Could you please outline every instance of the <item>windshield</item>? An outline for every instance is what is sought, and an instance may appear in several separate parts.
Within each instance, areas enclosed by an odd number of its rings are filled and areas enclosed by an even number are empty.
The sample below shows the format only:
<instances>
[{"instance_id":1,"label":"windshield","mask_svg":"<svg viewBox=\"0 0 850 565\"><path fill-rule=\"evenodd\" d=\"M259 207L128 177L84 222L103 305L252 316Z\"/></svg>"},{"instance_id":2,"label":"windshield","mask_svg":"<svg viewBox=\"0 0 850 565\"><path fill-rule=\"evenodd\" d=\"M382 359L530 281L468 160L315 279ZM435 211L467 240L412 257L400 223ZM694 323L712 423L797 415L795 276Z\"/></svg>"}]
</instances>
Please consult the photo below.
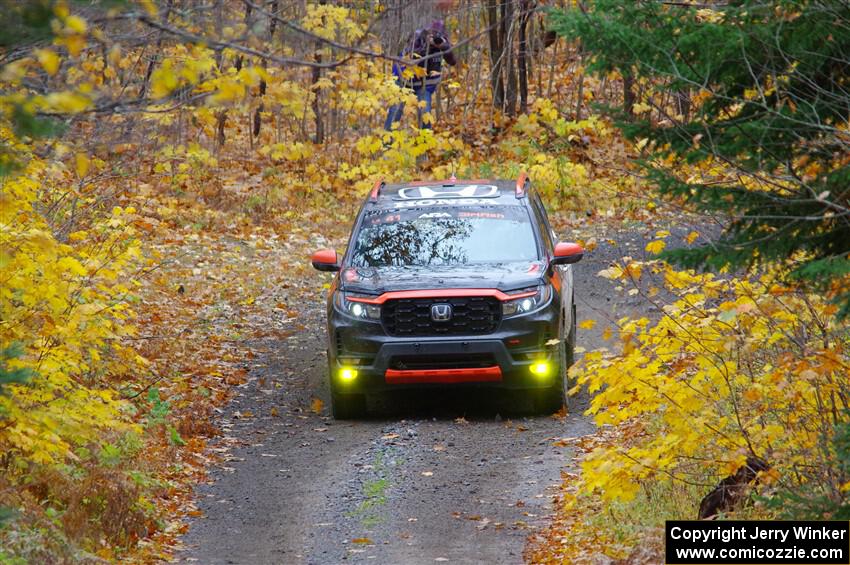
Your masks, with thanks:
<instances>
[{"instance_id":1,"label":"windshield","mask_svg":"<svg viewBox=\"0 0 850 565\"><path fill-rule=\"evenodd\" d=\"M367 212L356 239L350 265L357 267L419 266L445 266L484 263L500 263L538 260L538 251L527 209L517 206L492 208L455 206L442 208L423 208L403 210L378 210Z\"/></svg>"}]
</instances>

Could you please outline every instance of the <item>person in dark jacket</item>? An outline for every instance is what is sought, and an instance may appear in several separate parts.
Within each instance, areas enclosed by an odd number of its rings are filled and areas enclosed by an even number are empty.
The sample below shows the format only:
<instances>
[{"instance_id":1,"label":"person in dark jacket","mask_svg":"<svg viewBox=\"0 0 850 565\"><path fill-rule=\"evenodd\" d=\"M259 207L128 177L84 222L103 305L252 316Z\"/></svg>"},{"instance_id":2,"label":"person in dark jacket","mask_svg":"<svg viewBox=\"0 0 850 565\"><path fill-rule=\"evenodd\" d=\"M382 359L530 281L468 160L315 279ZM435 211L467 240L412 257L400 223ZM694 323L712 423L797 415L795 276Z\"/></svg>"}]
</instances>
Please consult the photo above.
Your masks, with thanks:
<instances>
[{"instance_id":1,"label":"person in dark jacket","mask_svg":"<svg viewBox=\"0 0 850 565\"><path fill-rule=\"evenodd\" d=\"M432 97L441 79L442 61L452 66L457 63L442 20L435 20L428 29L417 30L412 34L406 46L401 52L401 56L415 61L420 60L416 65L424 70L405 78L405 66L394 61L393 66L393 73L399 86L412 90L420 103L418 110L418 127L431 129L431 122L423 123L423 117L426 113L430 115L432 104ZM405 104L402 102L390 107L384 127L387 131L391 131L395 123L400 122Z\"/></svg>"}]
</instances>

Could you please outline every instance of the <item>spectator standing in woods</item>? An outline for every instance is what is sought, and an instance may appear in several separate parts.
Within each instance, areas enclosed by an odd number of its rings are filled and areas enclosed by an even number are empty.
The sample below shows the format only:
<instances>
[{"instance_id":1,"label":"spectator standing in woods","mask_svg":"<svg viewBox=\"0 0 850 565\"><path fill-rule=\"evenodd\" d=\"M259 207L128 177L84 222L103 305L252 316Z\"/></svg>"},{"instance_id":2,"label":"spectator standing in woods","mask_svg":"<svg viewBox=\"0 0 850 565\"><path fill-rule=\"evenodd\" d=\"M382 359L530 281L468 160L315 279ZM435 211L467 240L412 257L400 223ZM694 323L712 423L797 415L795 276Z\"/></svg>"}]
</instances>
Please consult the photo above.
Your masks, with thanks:
<instances>
[{"instance_id":1,"label":"spectator standing in woods","mask_svg":"<svg viewBox=\"0 0 850 565\"><path fill-rule=\"evenodd\" d=\"M418 29L411 35L400 55L413 61L420 60L417 65L425 72L405 73L406 66L393 62L393 73L399 86L412 90L416 95L419 102L418 113L418 127L430 129L432 125L431 111L432 107L432 97L441 79L442 60L453 67L457 63L442 20L434 20L428 29ZM401 102L390 107L385 124L385 130L391 131L395 123L400 122L405 104ZM424 120L424 114L429 114L429 120Z\"/></svg>"}]
</instances>

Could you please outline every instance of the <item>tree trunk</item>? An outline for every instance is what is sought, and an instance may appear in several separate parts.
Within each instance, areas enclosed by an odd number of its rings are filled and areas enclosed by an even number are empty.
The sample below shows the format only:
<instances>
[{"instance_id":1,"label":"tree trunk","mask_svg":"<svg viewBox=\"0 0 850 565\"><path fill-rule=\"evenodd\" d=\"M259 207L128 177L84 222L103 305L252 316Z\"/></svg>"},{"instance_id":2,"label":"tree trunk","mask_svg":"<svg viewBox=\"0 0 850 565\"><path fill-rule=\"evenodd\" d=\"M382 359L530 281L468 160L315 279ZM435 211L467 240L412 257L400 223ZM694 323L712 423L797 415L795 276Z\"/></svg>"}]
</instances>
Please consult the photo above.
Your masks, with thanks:
<instances>
[{"instance_id":1,"label":"tree trunk","mask_svg":"<svg viewBox=\"0 0 850 565\"><path fill-rule=\"evenodd\" d=\"M623 92L624 90L623 99L623 109L627 116L632 117L633 115L633 110L635 102L635 94L633 89L634 85L634 79L632 73L625 73L623 76Z\"/></svg>"},{"instance_id":2,"label":"tree trunk","mask_svg":"<svg viewBox=\"0 0 850 565\"><path fill-rule=\"evenodd\" d=\"M531 4L530 0L521 0L520 5L521 10L519 32L518 62L519 82L520 112L524 114L528 109L528 54L527 27L531 12Z\"/></svg>"},{"instance_id":3,"label":"tree trunk","mask_svg":"<svg viewBox=\"0 0 850 565\"><path fill-rule=\"evenodd\" d=\"M578 83L577 97L575 113L575 121L581 120L581 111L583 103L584 77L584 72L582 71L579 76ZM578 66L582 68L583 59L582 48L580 44L578 47Z\"/></svg>"},{"instance_id":4,"label":"tree trunk","mask_svg":"<svg viewBox=\"0 0 850 565\"><path fill-rule=\"evenodd\" d=\"M488 34L490 50L490 54L491 68L490 75L493 103L494 108L503 109L505 97L504 84L502 75L503 55L503 46L500 40L500 28L501 28L498 8L500 0L488 0L487 6L488 22L489 29Z\"/></svg>"},{"instance_id":5,"label":"tree trunk","mask_svg":"<svg viewBox=\"0 0 850 565\"><path fill-rule=\"evenodd\" d=\"M260 101L254 114L252 132L254 137L258 137L261 131L262 119L261 115L264 110L264 98L267 88L266 80L261 78L259 85L259 93ZM272 48L277 21L274 16L277 12L278 6L277 0L273 0L270 5L269 28L269 34L268 39L270 48ZM267 61L263 59L263 69L267 69ZM246 21L248 16L246 14Z\"/></svg>"},{"instance_id":6,"label":"tree trunk","mask_svg":"<svg viewBox=\"0 0 850 565\"><path fill-rule=\"evenodd\" d=\"M584 77L584 73L581 73L579 77L579 82L577 92L577 99L575 113L575 121L581 120L581 111L583 104Z\"/></svg>"},{"instance_id":7,"label":"tree trunk","mask_svg":"<svg viewBox=\"0 0 850 565\"><path fill-rule=\"evenodd\" d=\"M681 122L688 122L690 117L691 102L690 101L690 94L688 90L677 91L676 96L677 113L681 116Z\"/></svg>"},{"instance_id":8,"label":"tree trunk","mask_svg":"<svg viewBox=\"0 0 850 565\"><path fill-rule=\"evenodd\" d=\"M224 144L226 140L225 129L227 117L227 113L225 109L221 111L217 112L217 125L216 129L217 133L216 138L216 143L218 148L221 148Z\"/></svg>"},{"instance_id":9,"label":"tree trunk","mask_svg":"<svg viewBox=\"0 0 850 565\"><path fill-rule=\"evenodd\" d=\"M759 472L767 471L770 467L768 462L758 457L751 456L746 459L746 464L734 474L725 478L708 494L701 501L698 514L698 520L704 520L716 517L719 513L727 513L740 507L745 500L750 487L757 481Z\"/></svg>"},{"instance_id":10,"label":"tree trunk","mask_svg":"<svg viewBox=\"0 0 850 565\"><path fill-rule=\"evenodd\" d=\"M322 111L321 89L316 88L312 88L314 95L312 106L315 120L315 133L314 142L321 145L325 140L325 126ZM319 67L313 67L311 74L311 85L315 86L320 81L322 74L322 69ZM317 40L315 43L315 61L321 64L322 60L321 50L323 47L322 42ZM327 0L319 0L318 4L325 4Z\"/></svg>"},{"instance_id":11,"label":"tree trunk","mask_svg":"<svg viewBox=\"0 0 850 565\"><path fill-rule=\"evenodd\" d=\"M270 17L269 28L269 38L271 43L274 39L274 35L276 30L277 23L277 19L274 17ZM272 0L269 7L269 11L273 16L277 16L277 14L279 7L278 0Z\"/></svg>"},{"instance_id":12,"label":"tree trunk","mask_svg":"<svg viewBox=\"0 0 850 565\"><path fill-rule=\"evenodd\" d=\"M227 119L227 110L222 110L216 113L217 119L216 134L216 143L217 149L222 148L226 140L225 128ZM216 37L221 38L223 26L223 0L217 0L215 6L215 25ZM223 50L216 50L215 60L218 69L221 73L223 66ZM241 56L237 61L237 66L241 66Z\"/></svg>"},{"instance_id":13,"label":"tree trunk","mask_svg":"<svg viewBox=\"0 0 850 565\"><path fill-rule=\"evenodd\" d=\"M261 79L259 85L259 93L260 101L258 106L255 111L253 119L253 125L252 132L254 137L258 137L261 130L261 114L264 110L264 103L263 98L266 92L267 85L264 79Z\"/></svg>"},{"instance_id":14,"label":"tree trunk","mask_svg":"<svg viewBox=\"0 0 850 565\"><path fill-rule=\"evenodd\" d=\"M314 142L318 144L324 143L325 136L323 119L321 109L321 90L317 88L313 89L314 95L312 106L315 118L315 135ZM319 67L313 67L312 72L312 85L316 85L321 78L321 73L322 69ZM317 50L321 49L321 43L317 41L316 46L317 51L315 57L316 62L322 63L322 54Z\"/></svg>"},{"instance_id":15,"label":"tree trunk","mask_svg":"<svg viewBox=\"0 0 850 565\"><path fill-rule=\"evenodd\" d=\"M147 68L139 93L139 99L144 99L147 93L151 77L159 58L159 54L162 47L164 32L160 31L157 38L156 47ZM163 21L167 24L173 5L173 0L168 0L163 15ZM103 60L107 60L105 56Z\"/></svg>"},{"instance_id":16,"label":"tree trunk","mask_svg":"<svg viewBox=\"0 0 850 565\"><path fill-rule=\"evenodd\" d=\"M542 49L545 49L552 45L557 41L558 37L557 32L550 30L548 30L543 33Z\"/></svg>"},{"instance_id":17,"label":"tree trunk","mask_svg":"<svg viewBox=\"0 0 850 565\"><path fill-rule=\"evenodd\" d=\"M502 52L505 59L505 105L504 110L507 115L512 116L516 115L517 93L517 81L518 83L514 54L513 42L514 34L514 21L515 11L514 0L503 0L503 18L502 22L503 36L502 42L503 48Z\"/></svg>"}]
</instances>

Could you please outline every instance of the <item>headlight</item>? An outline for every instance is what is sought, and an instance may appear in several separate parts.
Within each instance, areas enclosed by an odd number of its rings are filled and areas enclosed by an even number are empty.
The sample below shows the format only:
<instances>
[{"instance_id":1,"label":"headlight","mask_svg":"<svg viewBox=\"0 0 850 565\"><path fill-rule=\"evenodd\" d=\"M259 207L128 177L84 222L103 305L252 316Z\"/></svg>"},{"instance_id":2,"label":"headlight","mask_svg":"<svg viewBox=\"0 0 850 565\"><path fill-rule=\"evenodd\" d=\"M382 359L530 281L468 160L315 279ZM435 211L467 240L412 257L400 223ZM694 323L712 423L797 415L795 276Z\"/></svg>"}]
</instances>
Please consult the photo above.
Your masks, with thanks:
<instances>
[{"instance_id":1,"label":"headlight","mask_svg":"<svg viewBox=\"0 0 850 565\"><path fill-rule=\"evenodd\" d=\"M335 292L335 304L338 310L353 317L361 319L379 320L381 311L379 306L351 300L347 299L345 292Z\"/></svg>"},{"instance_id":2,"label":"headlight","mask_svg":"<svg viewBox=\"0 0 850 565\"><path fill-rule=\"evenodd\" d=\"M551 296L551 285L542 285L544 286L534 287L517 292L517 294L521 294L525 296L515 299L502 302L502 311L503 317L508 317L532 312L544 306L549 300ZM528 294L536 290L536 294L531 295Z\"/></svg>"}]
</instances>

